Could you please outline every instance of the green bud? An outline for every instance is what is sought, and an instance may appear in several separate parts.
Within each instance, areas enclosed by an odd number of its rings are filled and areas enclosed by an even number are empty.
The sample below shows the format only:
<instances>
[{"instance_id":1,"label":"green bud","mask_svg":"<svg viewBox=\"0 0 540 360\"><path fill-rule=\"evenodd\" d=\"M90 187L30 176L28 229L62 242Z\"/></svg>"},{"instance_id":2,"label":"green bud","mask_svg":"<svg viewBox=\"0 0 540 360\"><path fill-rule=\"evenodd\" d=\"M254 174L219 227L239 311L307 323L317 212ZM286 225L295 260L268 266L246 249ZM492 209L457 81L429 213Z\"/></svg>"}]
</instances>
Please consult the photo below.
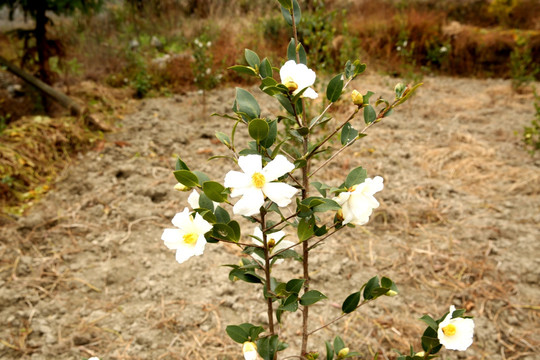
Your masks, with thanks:
<instances>
[{"instance_id":1,"label":"green bud","mask_svg":"<svg viewBox=\"0 0 540 360\"><path fill-rule=\"evenodd\" d=\"M398 99L402 97L403 93L407 87L403 83L399 83L395 86L394 90L396 94L396 99Z\"/></svg>"},{"instance_id":2,"label":"green bud","mask_svg":"<svg viewBox=\"0 0 540 360\"><path fill-rule=\"evenodd\" d=\"M395 296L399 293L393 290L389 290L385 295L391 297Z\"/></svg>"},{"instance_id":3,"label":"green bud","mask_svg":"<svg viewBox=\"0 0 540 360\"><path fill-rule=\"evenodd\" d=\"M343 348L338 352L338 358L340 359L346 357L349 353L349 348L347 347Z\"/></svg>"}]
</instances>

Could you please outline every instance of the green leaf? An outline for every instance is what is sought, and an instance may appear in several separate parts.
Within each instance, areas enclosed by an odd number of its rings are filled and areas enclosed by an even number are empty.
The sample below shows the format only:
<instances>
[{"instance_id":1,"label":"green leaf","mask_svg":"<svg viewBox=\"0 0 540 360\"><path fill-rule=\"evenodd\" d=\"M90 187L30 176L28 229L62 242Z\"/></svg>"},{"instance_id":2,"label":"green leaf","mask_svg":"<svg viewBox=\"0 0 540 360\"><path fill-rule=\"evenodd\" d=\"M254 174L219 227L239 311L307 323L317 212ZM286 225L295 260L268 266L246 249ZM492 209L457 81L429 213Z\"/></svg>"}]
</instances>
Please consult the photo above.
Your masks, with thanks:
<instances>
[{"instance_id":1,"label":"green leaf","mask_svg":"<svg viewBox=\"0 0 540 360\"><path fill-rule=\"evenodd\" d=\"M431 355L435 354L440 350L442 346L439 341L437 331L431 328L432 327L427 327L421 338L422 347L425 352L429 352Z\"/></svg>"},{"instance_id":2,"label":"green leaf","mask_svg":"<svg viewBox=\"0 0 540 360\"><path fill-rule=\"evenodd\" d=\"M250 337L252 341L256 341L261 333L264 332L264 328L260 326L252 326L249 331L249 337Z\"/></svg>"},{"instance_id":3,"label":"green leaf","mask_svg":"<svg viewBox=\"0 0 540 360\"><path fill-rule=\"evenodd\" d=\"M262 338L257 341L257 350L260 356L265 360L274 360L276 354L278 350L278 335L273 335L271 336Z\"/></svg>"},{"instance_id":4,"label":"green leaf","mask_svg":"<svg viewBox=\"0 0 540 360\"><path fill-rule=\"evenodd\" d=\"M304 293L300 299L300 304L304 306L308 306L314 304L319 301L327 298L325 295L320 292L316 290L311 290L305 293Z\"/></svg>"},{"instance_id":5,"label":"green leaf","mask_svg":"<svg viewBox=\"0 0 540 360\"><path fill-rule=\"evenodd\" d=\"M292 38L291 39L288 45L287 52L287 56L288 60L294 60L297 64L298 62L296 58L296 52L297 52L295 40L296 39ZM298 47L299 63L306 65L307 65L307 54L302 44L300 43L299 42Z\"/></svg>"},{"instance_id":6,"label":"green leaf","mask_svg":"<svg viewBox=\"0 0 540 360\"><path fill-rule=\"evenodd\" d=\"M277 120L273 120L269 122L268 123L269 130L265 139L260 142L261 146L262 146L267 149L271 147L274 143L276 141L278 128L277 125Z\"/></svg>"},{"instance_id":7,"label":"green leaf","mask_svg":"<svg viewBox=\"0 0 540 360\"><path fill-rule=\"evenodd\" d=\"M373 107L370 105L368 105L363 108L364 120L366 124L368 124L373 123L376 119L377 116L375 111Z\"/></svg>"},{"instance_id":8,"label":"green leaf","mask_svg":"<svg viewBox=\"0 0 540 360\"><path fill-rule=\"evenodd\" d=\"M361 167L356 167L358 168L353 169L348 175L342 187L345 186L343 187L349 188L355 185L363 183L367 177L367 171Z\"/></svg>"},{"instance_id":9,"label":"green leaf","mask_svg":"<svg viewBox=\"0 0 540 360\"><path fill-rule=\"evenodd\" d=\"M331 187L327 185L320 182L312 182L311 185L315 187L323 197L326 197L327 193L327 190L331 188Z\"/></svg>"},{"instance_id":10,"label":"green leaf","mask_svg":"<svg viewBox=\"0 0 540 360\"><path fill-rule=\"evenodd\" d=\"M177 170L173 172L173 173L178 182L188 187L194 187L199 185L199 182L197 176L192 172L188 170Z\"/></svg>"},{"instance_id":11,"label":"green leaf","mask_svg":"<svg viewBox=\"0 0 540 360\"><path fill-rule=\"evenodd\" d=\"M214 213L216 217L216 221L219 223L227 224L230 220L230 216L228 212L226 210L219 206L218 205Z\"/></svg>"},{"instance_id":12,"label":"green leaf","mask_svg":"<svg viewBox=\"0 0 540 360\"><path fill-rule=\"evenodd\" d=\"M201 193L199 199L199 207L202 209L206 209L210 210L213 214L214 210L214 204L212 200L204 193Z\"/></svg>"},{"instance_id":13,"label":"green leaf","mask_svg":"<svg viewBox=\"0 0 540 360\"><path fill-rule=\"evenodd\" d=\"M326 351L326 359L329 360L333 360L334 356L334 351L332 345L329 341L325 341Z\"/></svg>"},{"instance_id":14,"label":"green leaf","mask_svg":"<svg viewBox=\"0 0 540 360\"><path fill-rule=\"evenodd\" d=\"M438 331L438 325L436 321L433 318L428 315L424 315L419 319L428 325L431 328L436 331Z\"/></svg>"},{"instance_id":15,"label":"green leaf","mask_svg":"<svg viewBox=\"0 0 540 360\"><path fill-rule=\"evenodd\" d=\"M286 249L288 250L280 251L275 256L274 254L273 260L276 259L283 259L292 258L296 260L301 261L301 258L299 254L295 251L291 249Z\"/></svg>"},{"instance_id":16,"label":"green leaf","mask_svg":"<svg viewBox=\"0 0 540 360\"><path fill-rule=\"evenodd\" d=\"M260 277L251 271L247 271L243 269L233 269L229 274L229 279L233 280L235 277L243 281L250 283L261 283L263 282Z\"/></svg>"},{"instance_id":17,"label":"green leaf","mask_svg":"<svg viewBox=\"0 0 540 360\"><path fill-rule=\"evenodd\" d=\"M194 170L196 171L193 171L193 174L195 174L198 180L198 183L201 184L207 181L210 181L210 179L205 173L198 171Z\"/></svg>"},{"instance_id":18,"label":"green leaf","mask_svg":"<svg viewBox=\"0 0 540 360\"><path fill-rule=\"evenodd\" d=\"M342 339L338 336L336 336L333 343L334 351L337 356L339 352L339 351L344 348L345 348L345 345Z\"/></svg>"},{"instance_id":19,"label":"green leaf","mask_svg":"<svg viewBox=\"0 0 540 360\"><path fill-rule=\"evenodd\" d=\"M380 287L379 285L379 281L378 276L374 276L376 277L371 278L365 285L363 296L365 300L370 300L376 298L373 294L373 290Z\"/></svg>"},{"instance_id":20,"label":"green leaf","mask_svg":"<svg viewBox=\"0 0 540 360\"><path fill-rule=\"evenodd\" d=\"M248 66L240 65L235 65L230 67L227 69L235 71L239 73L246 74L253 76L257 76L258 75L256 70L253 68Z\"/></svg>"},{"instance_id":21,"label":"green leaf","mask_svg":"<svg viewBox=\"0 0 540 360\"><path fill-rule=\"evenodd\" d=\"M285 8L286 9L290 9L292 8L292 4L291 0L278 0L281 6Z\"/></svg>"},{"instance_id":22,"label":"green leaf","mask_svg":"<svg viewBox=\"0 0 540 360\"><path fill-rule=\"evenodd\" d=\"M216 131L215 135L218 140L222 143L229 148L231 147L231 141L229 137L229 136L222 132Z\"/></svg>"},{"instance_id":23,"label":"green leaf","mask_svg":"<svg viewBox=\"0 0 540 360\"><path fill-rule=\"evenodd\" d=\"M294 294L289 295L284 301L282 305L280 305L278 309L280 310L293 312L297 311L298 307L298 294L292 293Z\"/></svg>"},{"instance_id":24,"label":"green leaf","mask_svg":"<svg viewBox=\"0 0 540 360\"><path fill-rule=\"evenodd\" d=\"M252 119L259 118L261 111L258 103L251 93L245 90L240 88L236 88L236 96L235 101L233 107L233 111L246 115L241 115L246 122Z\"/></svg>"},{"instance_id":25,"label":"green leaf","mask_svg":"<svg viewBox=\"0 0 540 360\"><path fill-rule=\"evenodd\" d=\"M288 98L281 94L277 94L273 96L280 102L280 103L286 111L292 115L294 115L294 110Z\"/></svg>"},{"instance_id":26,"label":"green leaf","mask_svg":"<svg viewBox=\"0 0 540 360\"><path fill-rule=\"evenodd\" d=\"M301 19L301 12L300 7L297 1L298 0L292 0L293 4L293 11L295 19L295 25L298 25ZM281 8L282 14L284 18L288 25L292 26L292 18L290 10L285 7L281 6Z\"/></svg>"},{"instance_id":27,"label":"green leaf","mask_svg":"<svg viewBox=\"0 0 540 360\"><path fill-rule=\"evenodd\" d=\"M335 102L340 98L343 88L344 84L342 79L342 74L338 74L333 78L330 81L327 87L326 95L328 100L331 102Z\"/></svg>"},{"instance_id":28,"label":"green leaf","mask_svg":"<svg viewBox=\"0 0 540 360\"><path fill-rule=\"evenodd\" d=\"M301 219L298 225L297 233L299 241L301 242L306 240L310 238L314 233L313 225L307 220L305 219Z\"/></svg>"},{"instance_id":29,"label":"green leaf","mask_svg":"<svg viewBox=\"0 0 540 360\"><path fill-rule=\"evenodd\" d=\"M175 170L189 170L188 166L179 158L178 157L175 166Z\"/></svg>"},{"instance_id":30,"label":"green leaf","mask_svg":"<svg viewBox=\"0 0 540 360\"><path fill-rule=\"evenodd\" d=\"M256 69L260 67L261 62L259 57L254 51L247 49L245 49L245 58L247 62L252 68Z\"/></svg>"},{"instance_id":31,"label":"green leaf","mask_svg":"<svg viewBox=\"0 0 540 360\"><path fill-rule=\"evenodd\" d=\"M248 130L249 134L252 138L258 142L266 138L269 132L269 126L267 122L265 120L261 119L254 119L249 122L248 126Z\"/></svg>"},{"instance_id":32,"label":"green leaf","mask_svg":"<svg viewBox=\"0 0 540 360\"><path fill-rule=\"evenodd\" d=\"M289 281L288 281L285 288L287 292L299 294L302 288L305 281L304 279L293 279Z\"/></svg>"},{"instance_id":33,"label":"green leaf","mask_svg":"<svg viewBox=\"0 0 540 360\"><path fill-rule=\"evenodd\" d=\"M264 58L261 63L259 71L264 80L264 78L272 78L273 74L272 67L270 61L266 58Z\"/></svg>"},{"instance_id":34,"label":"green leaf","mask_svg":"<svg viewBox=\"0 0 540 360\"><path fill-rule=\"evenodd\" d=\"M207 181L203 183L202 188L203 191L206 196L213 201L218 202L223 202L227 200L227 194L224 194L225 189L226 190L224 186L219 183L212 181Z\"/></svg>"},{"instance_id":35,"label":"green leaf","mask_svg":"<svg viewBox=\"0 0 540 360\"><path fill-rule=\"evenodd\" d=\"M336 211L340 209L341 209L341 207L338 203L333 200L329 199L321 199L322 203L313 207L313 211L316 212Z\"/></svg>"},{"instance_id":36,"label":"green leaf","mask_svg":"<svg viewBox=\"0 0 540 360\"><path fill-rule=\"evenodd\" d=\"M234 341L241 344L249 340L249 335L242 327L235 325L230 325L226 327L226 331L230 338Z\"/></svg>"},{"instance_id":37,"label":"green leaf","mask_svg":"<svg viewBox=\"0 0 540 360\"><path fill-rule=\"evenodd\" d=\"M238 222L234 220L233 220L229 222L228 225L233 231L233 241L239 241L241 236L241 231L240 226Z\"/></svg>"},{"instance_id":38,"label":"green leaf","mask_svg":"<svg viewBox=\"0 0 540 360\"><path fill-rule=\"evenodd\" d=\"M351 294L350 294L345 300L342 306L342 311L347 314L352 312L355 311L360 301L361 296L361 292L356 292Z\"/></svg>"},{"instance_id":39,"label":"green leaf","mask_svg":"<svg viewBox=\"0 0 540 360\"><path fill-rule=\"evenodd\" d=\"M232 241L237 241L235 231L227 224L219 223L213 224L213 228L212 232L215 237L219 239L222 239Z\"/></svg>"},{"instance_id":40,"label":"green leaf","mask_svg":"<svg viewBox=\"0 0 540 360\"><path fill-rule=\"evenodd\" d=\"M341 137L341 144L344 145L355 139L358 135L358 130L354 129L350 123L346 123L344 127L342 128Z\"/></svg>"}]
</instances>

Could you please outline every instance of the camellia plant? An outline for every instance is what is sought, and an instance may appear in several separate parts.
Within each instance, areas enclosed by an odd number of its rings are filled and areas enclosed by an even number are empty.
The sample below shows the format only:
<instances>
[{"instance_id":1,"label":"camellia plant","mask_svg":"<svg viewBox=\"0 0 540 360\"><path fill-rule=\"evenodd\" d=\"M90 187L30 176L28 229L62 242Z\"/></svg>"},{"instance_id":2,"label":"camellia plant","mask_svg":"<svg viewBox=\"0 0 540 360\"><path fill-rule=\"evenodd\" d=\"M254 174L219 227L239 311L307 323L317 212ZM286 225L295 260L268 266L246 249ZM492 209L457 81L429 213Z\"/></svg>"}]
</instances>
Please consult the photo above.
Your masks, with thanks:
<instances>
[{"instance_id":1,"label":"camellia plant","mask_svg":"<svg viewBox=\"0 0 540 360\"><path fill-rule=\"evenodd\" d=\"M168 248L176 250L176 259L180 264L195 255L203 255L207 243L233 243L244 251L238 264L230 265L230 280L241 280L258 286L263 295L268 321L266 327L248 323L228 325L225 332L239 345L245 359L273 360L289 345L277 334L276 325L282 323L284 312L302 312L301 346L295 359L317 359L321 354L307 346L310 335L382 296L398 295L397 285L388 277L373 277L343 300L341 316L314 330L310 328L310 306L328 297L310 285L310 254L324 244L326 239L345 228L367 224L374 209L380 205L375 196L384 188L383 177L368 178L366 170L361 167L352 169L337 188L316 180L315 175L339 154L365 136L368 129L390 116L395 109L409 99L421 84L412 86L397 84L394 89L395 97L391 102L380 97L372 104L372 91L362 94L355 90L351 91L351 114L342 121L332 120L328 114L333 104L341 98L350 83L367 68L358 60L346 62L342 72L329 81L325 94L318 94L314 87L316 73L308 67L306 50L298 40L296 27L302 18L298 0L278 0L281 11L293 34L288 46L287 59L279 69L273 67L267 58L262 59L253 51L245 49L246 65L232 66L232 70L258 78L262 92L276 99L284 111L275 117L263 118L258 102L250 92L237 87L232 110L234 114L213 114L232 120L231 134L217 132L216 136L231 154L217 157L220 162L224 158L231 160L232 168L223 177L223 182L212 180L204 173L191 169L179 157L174 174L179 183L174 188L183 191L191 191L188 201L191 208L186 207L171 220L175 228L163 230L162 240ZM442 346L452 350L464 350L472 344L474 324L472 319L464 317L464 311L452 308L438 321L426 315L421 318L428 326L421 337L422 350L416 353L411 346L409 355L398 354L400 360L434 359ZM360 355L346 346L337 334L334 339L325 343L327 360L349 358ZM297 260L302 266L302 278L276 279L271 270L287 259ZM312 117L308 116L309 101L325 95L329 103L322 112ZM235 140L238 131L247 131L251 139L247 144L238 144ZM362 112L365 127L357 130L350 124ZM253 224L245 231L233 216L241 217ZM312 135L318 126L326 136L314 141ZM340 138L340 146L335 150L328 146L329 140ZM312 163L315 156L325 160L315 168Z\"/></svg>"}]
</instances>

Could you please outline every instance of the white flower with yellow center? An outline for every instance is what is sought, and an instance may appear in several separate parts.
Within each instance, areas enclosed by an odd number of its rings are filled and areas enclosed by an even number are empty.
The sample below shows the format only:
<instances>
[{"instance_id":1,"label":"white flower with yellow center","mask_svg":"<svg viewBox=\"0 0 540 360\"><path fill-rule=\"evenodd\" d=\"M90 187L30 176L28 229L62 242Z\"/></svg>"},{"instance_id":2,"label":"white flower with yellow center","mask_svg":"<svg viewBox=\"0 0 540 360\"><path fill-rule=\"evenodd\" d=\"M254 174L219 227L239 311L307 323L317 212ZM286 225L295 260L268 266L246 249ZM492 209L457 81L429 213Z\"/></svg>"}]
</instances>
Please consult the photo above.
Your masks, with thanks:
<instances>
[{"instance_id":1,"label":"white flower with yellow center","mask_svg":"<svg viewBox=\"0 0 540 360\"><path fill-rule=\"evenodd\" d=\"M279 231L267 234L267 244L269 248L269 256L280 251L288 248L294 245L296 243L283 239L286 235L284 231ZM255 227L253 234L254 238L252 238L253 242L257 245L262 245L263 233L259 227ZM255 259L264 264L265 260L256 254L254 252L252 255ZM282 263L285 259L277 259L274 264Z\"/></svg>"},{"instance_id":2,"label":"white flower with yellow center","mask_svg":"<svg viewBox=\"0 0 540 360\"><path fill-rule=\"evenodd\" d=\"M439 325L438 332L438 338L440 343L445 346L446 349L464 351L472 344L474 331L474 320L459 317L457 318L452 318L452 315L455 310L455 306L450 306L449 314L445 318Z\"/></svg>"},{"instance_id":3,"label":"white flower with yellow center","mask_svg":"<svg viewBox=\"0 0 540 360\"><path fill-rule=\"evenodd\" d=\"M204 238L204 234L212 229L212 225L205 220L196 212L194 216L190 214L189 209L186 207L183 212L176 214L172 220L173 225L177 227L177 229L165 229L161 238L169 249L173 249L176 250L176 260L180 263L182 263L194 255L202 255L206 244L206 239Z\"/></svg>"},{"instance_id":4,"label":"white flower with yellow center","mask_svg":"<svg viewBox=\"0 0 540 360\"><path fill-rule=\"evenodd\" d=\"M257 358L257 347L255 343L254 342L246 341L243 345L243 351L244 359L247 360L256 360Z\"/></svg>"},{"instance_id":5,"label":"white flower with yellow center","mask_svg":"<svg viewBox=\"0 0 540 360\"><path fill-rule=\"evenodd\" d=\"M348 191L339 193L337 197L333 198L342 208L339 213L343 220L344 225L349 223L360 226L366 224L369 220L369 218L373 211L373 209L379 207L379 202L372 196L383 189L383 178L377 175L374 179L368 178L362 183L355 185L348 189Z\"/></svg>"},{"instance_id":6,"label":"white flower with yellow center","mask_svg":"<svg viewBox=\"0 0 540 360\"><path fill-rule=\"evenodd\" d=\"M272 182L294 169L294 164L290 163L283 155L278 155L262 169L262 159L260 155L239 156L238 164L244 172L230 171L226 174L224 184L225 187L231 188L231 197L243 196L234 206L233 209L234 214L249 216L258 213L263 205L266 196L280 207L285 207L291 203L291 199L298 190L290 185L279 182Z\"/></svg>"},{"instance_id":7,"label":"white flower with yellow center","mask_svg":"<svg viewBox=\"0 0 540 360\"><path fill-rule=\"evenodd\" d=\"M315 72L307 67L305 64L298 64L293 60L289 60L280 68L280 78L282 83L295 95L303 89L308 88L301 96L306 98L316 99L319 95L310 87L314 84L316 77Z\"/></svg>"}]
</instances>

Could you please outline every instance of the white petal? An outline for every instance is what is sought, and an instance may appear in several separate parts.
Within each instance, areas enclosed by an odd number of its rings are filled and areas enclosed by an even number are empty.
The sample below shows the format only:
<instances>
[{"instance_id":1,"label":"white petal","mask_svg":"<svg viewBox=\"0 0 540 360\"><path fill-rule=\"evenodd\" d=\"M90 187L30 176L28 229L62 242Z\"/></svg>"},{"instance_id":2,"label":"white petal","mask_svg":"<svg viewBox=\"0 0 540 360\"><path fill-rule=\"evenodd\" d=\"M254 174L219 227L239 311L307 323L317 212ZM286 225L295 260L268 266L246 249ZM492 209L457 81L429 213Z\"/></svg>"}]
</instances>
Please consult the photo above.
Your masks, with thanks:
<instances>
[{"instance_id":1,"label":"white petal","mask_svg":"<svg viewBox=\"0 0 540 360\"><path fill-rule=\"evenodd\" d=\"M183 212L175 214L175 215L172 220L172 224L178 228L182 228L186 226L191 221L189 213L190 212L188 208L186 206L183 211Z\"/></svg>"},{"instance_id":2,"label":"white petal","mask_svg":"<svg viewBox=\"0 0 540 360\"><path fill-rule=\"evenodd\" d=\"M338 196L333 198L332 200L337 202L339 205L343 205L349 198L351 194L351 192L340 192Z\"/></svg>"},{"instance_id":3,"label":"white petal","mask_svg":"<svg viewBox=\"0 0 540 360\"><path fill-rule=\"evenodd\" d=\"M297 68L296 69L297 73L294 77L295 82L297 83L299 88L301 89L312 86L315 82L316 76L315 72L307 67L306 65L302 64L297 64Z\"/></svg>"},{"instance_id":4,"label":"white petal","mask_svg":"<svg viewBox=\"0 0 540 360\"><path fill-rule=\"evenodd\" d=\"M282 155L277 155L274 159L265 166L261 173L264 175L266 181L269 182L273 181L294 169L294 164L290 162Z\"/></svg>"},{"instance_id":5,"label":"white petal","mask_svg":"<svg viewBox=\"0 0 540 360\"><path fill-rule=\"evenodd\" d=\"M295 74L296 67L297 63L293 60L289 60L281 67L280 72L280 76L281 82L285 81L285 79L289 77L294 78Z\"/></svg>"},{"instance_id":6,"label":"white petal","mask_svg":"<svg viewBox=\"0 0 540 360\"><path fill-rule=\"evenodd\" d=\"M198 192L194 189L187 199L188 204L190 205L192 209L196 209L200 207L199 204L199 200L200 196Z\"/></svg>"},{"instance_id":7,"label":"white petal","mask_svg":"<svg viewBox=\"0 0 540 360\"><path fill-rule=\"evenodd\" d=\"M267 183L262 189L265 195L278 205L279 207L283 207L288 205L291 203L291 199L297 192L299 190L287 184L278 182L274 182L272 183Z\"/></svg>"},{"instance_id":8,"label":"white petal","mask_svg":"<svg viewBox=\"0 0 540 360\"><path fill-rule=\"evenodd\" d=\"M315 99L318 97L318 93L313 90L312 88L308 88L302 95L302 97L308 98Z\"/></svg>"},{"instance_id":9,"label":"white petal","mask_svg":"<svg viewBox=\"0 0 540 360\"><path fill-rule=\"evenodd\" d=\"M267 235L268 240L273 239L276 244L276 248L280 245L278 244L286 235L284 231L276 231L278 232L271 233Z\"/></svg>"},{"instance_id":10,"label":"white petal","mask_svg":"<svg viewBox=\"0 0 540 360\"><path fill-rule=\"evenodd\" d=\"M194 224L197 229L197 231L200 235L204 235L204 234L212 229L212 225L210 223L203 219L201 215L197 213L193 221Z\"/></svg>"},{"instance_id":11,"label":"white petal","mask_svg":"<svg viewBox=\"0 0 540 360\"><path fill-rule=\"evenodd\" d=\"M185 247L180 247L176 252L176 260L178 263L182 263L184 262L194 255L195 255L192 246L191 248Z\"/></svg>"},{"instance_id":12,"label":"white petal","mask_svg":"<svg viewBox=\"0 0 540 360\"><path fill-rule=\"evenodd\" d=\"M161 238L164 242L165 246L170 249L177 249L183 241L182 236L183 236L183 232L179 229L164 229L164 231Z\"/></svg>"},{"instance_id":13,"label":"white petal","mask_svg":"<svg viewBox=\"0 0 540 360\"><path fill-rule=\"evenodd\" d=\"M234 205L232 213L247 216L253 215L260 212L260 208L264 203L264 197L263 192L259 189L253 187L246 190L246 191L240 200Z\"/></svg>"},{"instance_id":14,"label":"white petal","mask_svg":"<svg viewBox=\"0 0 540 360\"><path fill-rule=\"evenodd\" d=\"M252 174L256 172L260 172L262 168L262 159L260 155L252 154L245 156L240 156L238 160L238 164L247 176L251 177Z\"/></svg>"},{"instance_id":15,"label":"white petal","mask_svg":"<svg viewBox=\"0 0 540 360\"><path fill-rule=\"evenodd\" d=\"M286 249L294 245L295 245L295 243L291 241L287 240L281 240L275 247L272 252L277 252L281 250Z\"/></svg>"},{"instance_id":16,"label":"white petal","mask_svg":"<svg viewBox=\"0 0 540 360\"><path fill-rule=\"evenodd\" d=\"M203 234L200 234L198 238L194 248L193 249L193 254L196 255L202 255L204 251L206 243L207 243L205 238Z\"/></svg>"},{"instance_id":17,"label":"white petal","mask_svg":"<svg viewBox=\"0 0 540 360\"><path fill-rule=\"evenodd\" d=\"M230 171L226 174L224 182L224 186L231 189L231 197L235 197L239 196L243 194L246 188L251 186L251 178L245 174L241 172L235 171Z\"/></svg>"},{"instance_id":18,"label":"white petal","mask_svg":"<svg viewBox=\"0 0 540 360\"><path fill-rule=\"evenodd\" d=\"M384 187L383 182L384 181L382 177L378 176L374 177L376 178L371 179L369 178L365 180L366 188L363 192L368 193L371 195L375 194L377 192L382 191Z\"/></svg>"}]
</instances>

